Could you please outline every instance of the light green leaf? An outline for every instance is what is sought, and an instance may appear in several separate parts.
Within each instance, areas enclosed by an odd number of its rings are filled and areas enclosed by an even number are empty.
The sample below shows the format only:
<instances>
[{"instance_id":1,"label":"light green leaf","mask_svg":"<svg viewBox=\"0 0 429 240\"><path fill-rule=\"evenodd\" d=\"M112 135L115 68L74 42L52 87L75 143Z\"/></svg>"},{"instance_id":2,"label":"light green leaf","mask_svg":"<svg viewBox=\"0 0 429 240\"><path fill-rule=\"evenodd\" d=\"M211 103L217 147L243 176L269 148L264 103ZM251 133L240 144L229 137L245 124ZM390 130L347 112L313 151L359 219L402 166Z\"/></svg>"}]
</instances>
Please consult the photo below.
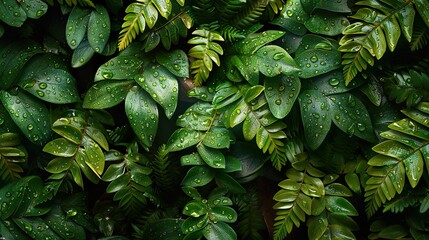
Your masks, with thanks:
<instances>
[{"instance_id":1,"label":"light green leaf","mask_svg":"<svg viewBox=\"0 0 429 240\"><path fill-rule=\"evenodd\" d=\"M145 91L139 87L133 87L129 92L126 97L125 104L125 111L132 128L136 134L138 138L145 148L149 148L152 144L154 140L157 131L158 125L158 109L155 103Z\"/></svg>"},{"instance_id":2,"label":"light green leaf","mask_svg":"<svg viewBox=\"0 0 429 240\"><path fill-rule=\"evenodd\" d=\"M326 209L331 212L334 213L342 214L350 216L357 216L359 215L356 209L355 208L349 201L342 197L330 196L326 196Z\"/></svg>"},{"instance_id":3,"label":"light green leaf","mask_svg":"<svg viewBox=\"0 0 429 240\"><path fill-rule=\"evenodd\" d=\"M44 146L43 151L59 157L71 157L75 155L77 153L78 147L77 145L63 138L58 138L49 142Z\"/></svg>"}]
</instances>

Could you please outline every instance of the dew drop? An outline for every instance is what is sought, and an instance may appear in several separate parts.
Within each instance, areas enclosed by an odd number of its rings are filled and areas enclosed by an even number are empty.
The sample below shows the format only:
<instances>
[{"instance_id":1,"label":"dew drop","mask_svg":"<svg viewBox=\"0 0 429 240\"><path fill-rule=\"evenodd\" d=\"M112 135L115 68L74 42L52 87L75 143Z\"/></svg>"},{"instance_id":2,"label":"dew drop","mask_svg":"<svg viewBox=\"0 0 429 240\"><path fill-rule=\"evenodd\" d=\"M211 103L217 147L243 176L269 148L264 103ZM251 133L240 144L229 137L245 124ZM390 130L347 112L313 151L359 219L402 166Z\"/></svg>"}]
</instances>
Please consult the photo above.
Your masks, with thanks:
<instances>
[{"instance_id":1,"label":"dew drop","mask_svg":"<svg viewBox=\"0 0 429 240\"><path fill-rule=\"evenodd\" d=\"M335 78L331 78L330 80L329 78L329 84L332 86L337 86L339 83L340 82L339 79Z\"/></svg>"},{"instance_id":2,"label":"dew drop","mask_svg":"<svg viewBox=\"0 0 429 240\"><path fill-rule=\"evenodd\" d=\"M318 60L317 56L312 56L310 59L310 61L314 63L318 61Z\"/></svg>"}]
</instances>

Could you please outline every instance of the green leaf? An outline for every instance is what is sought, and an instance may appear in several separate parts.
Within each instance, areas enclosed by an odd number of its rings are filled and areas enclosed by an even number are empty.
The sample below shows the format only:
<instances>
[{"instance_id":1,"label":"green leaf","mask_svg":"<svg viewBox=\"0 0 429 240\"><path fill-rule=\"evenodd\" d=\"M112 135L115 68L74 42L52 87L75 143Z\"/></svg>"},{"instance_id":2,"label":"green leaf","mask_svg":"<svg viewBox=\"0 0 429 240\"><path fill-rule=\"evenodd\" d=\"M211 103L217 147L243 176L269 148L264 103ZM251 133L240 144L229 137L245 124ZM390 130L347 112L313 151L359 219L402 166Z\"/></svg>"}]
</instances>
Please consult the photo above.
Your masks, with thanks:
<instances>
[{"instance_id":1,"label":"green leaf","mask_svg":"<svg viewBox=\"0 0 429 240\"><path fill-rule=\"evenodd\" d=\"M305 23L306 28L313 33L326 35L331 36L335 36L341 34L344 28L350 24L347 18L340 14L324 11L319 11L310 17Z\"/></svg>"},{"instance_id":2,"label":"green leaf","mask_svg":"<svg viewBox=\"0 0 429 240\"><path fill-rule=\"evenodd\" d=\"M71 49L76 49L80 44L84 38L86 34L88 25L89 17L91 13L91 10L87 8L83 8L78 6L75 6L70 13L67 21L66 28L66 40L68 44Z\"/></svg>"},{"instance_id":3,"label":"green leaf","mask_svg":"<svg viewBox=\"0 0 429 240\"><path fill-rule=\"evenodd\" d=\"M223 173L218 173L216 176L216 182L218 186L223 187L224 187L230 191L231 193L240 194L246 193L246 191L234 178L227 174Z\"/></svg>"},{"instance_id":4,"label":"green leaf","mask_svg":"<svg viewBox=\"0 0 429 240\"><path fill-rule=\"evenodd\" d=\"M271 22L297 35L303 35L306 33L306 29L303 23L309 18L309 14L303 9L303 1L299 0L290 0L285 6L278 17Z\"/></svg>"},{"instance_id":5,"label":"green leaf","mask_svg":"<svg viewBox=\"0 0 429 240\"><path fill-rule=\"evenodd\" d=\"M97 81L108 79L114 79L121 80L125 79L129 80L134 78L142 69L143 64L145 61L140 59L136 57L125 54L114 57L99 67L95 75L94 80Z\"/></svg>"},{"instance_id":6,"label":"green leaf","mask_svg":"<svg viewBox=\"0 0 429 240\"><path fill-rule=\"evenodd\" d=\"M108 168L103 175L102 180L105 181L112 181L116 179L122 175L125 171L125 163L119 163L117 164L110 164Z\"/></svg>"},{"instance_id":7,"label":"green leaf","mask_svg":"<svg viewBox=\"0 0 429 240\"><path fill-rule=\"evenodd\" d=\"M200 154L202 158L210 167L215 168L225 168L225 156L219 150L207 147L203 145L198 145L200 146L197 146L198 153Z\"/></svg>"},{"instance_id":8,"label":"green leaf","mask_svg":"<svg viewBox=\"0 0 429 240\"><path fill-rule=\"evenodd\" d=\"M24 92L20 91L11 93L4 91L0 92L1 101L5 107L8 111L11 117L15 123L21 130L24 135L32 142L39 145L42 145L48 141L51 135L51 131L49 131L50 121L48 109L44 105L40 103L30 95L28 95Z\"/></svg>"},{"instance_id":9,"label":"green leaf","mask_svg":"<svg viewBox=\"0 0 429 240\"><path fill-rule=\"evenodd\" d=\"M44 146L43 151L59 157L71 157L75 155L77 153L78 147L77 145L63 138L58 138L49 142Z\"/></svg>"},{"instance_id":10,"label":"green leaf","mask_svg":"<svg viewBox=\"0 0 429 240\"><path fill-rule=\"evenodd\" d=\"M195 166L191 168L190 168L186 175L183 179L182 181L182 185L192 186L193 187L204 186L211 182L214 178L215 177L215 173L212 169L205 166Z\"/></svg>"},{"instance_id":11,"label":"green leaf","mask_svg":"<svg viewBox=\"0 0 429 240\"><path fill-rule=\"evenodd\" d=\"M234 44L231 50L235 52L235 53L239 53L245 55L251 55L253 54L259 49L265 45L283 36L285 32L273 30L268 30L260 33L255 33L251 34L241 41ZM287 58L287 55L282 56Z\"/></svg>"},{"instance_id":12,"label":"green leaf","mask_svg":"<svg viewBox=\"0 0 429 240\"><path fill-rule=\"evenodd\" d=\"M338 0L335 2L333 2L329 0L302 0L302 5L304 9L308 12L312 12L315 9L321 9L329 11L343 13L347 13L351 12L350 8L348 6L348 1L346 0Z\"/></svg>"},{"instance_id":13,"label":"green leaf","mask_svg":"<svg viewBox=\"0 0 429 240\"><path fill-rule=\"evenodd\" d=\"M329 100L329 104L332 110L332 119L335 124L343 131L350 135L354 135L361 138L371 142L375 140L375 138L371 120L365 106L358 98L351 94L347 93L340 94L332 95L328 98Z\"/></svg>"},{"instance_id":14,"label":"green leaf","mask_svg":"<svg viewBox=\"0 0 429 240\"><path fill-rule=\"evenodd\" d=\"M18 77L26 63L35 55L42 52L41 46L34 41L28 40L22 40L16 41L6 46L4 46L3 44L0 57L0 66L2 66L0 70L0 89L6 89L15 83L17 77Z\"/></svg>"},{"instance_id":15,"label":"green leaf","mask_svg":"<svg viewBox=\"0 0 429 240\"><path fill-rule=\"evenodd\" d=\"M209 130L211 131L206 132L202 142L205 146L212 148L219 149L225 148L229 148L231 140L230 138L231 136L230 132L228 129L219 127L213 127Z\"/></svg>"},{"instance_id":16,"label":"green leaf","mask_svg":"<svg viewBox=\"0 0 429 240\"><path fill-rule=\"evenodd\" d=\"M45 168L46 171L54 174L61 173L70 169L72 164L72 158L68 157L59 157L52 159ZM49 153L50 149L46 149L46 146L43 150Z\"/></svg>"},{"instance_id":17,"label":"green leaf","mask_svg":"<svg viewBox=\"0 0 429 240\"><path fill-rule=\"evenodd\" d=\"M149 148L152 144L154 140L157 131L158 125L158 109L155 103L145 91L139 87L133 87L129 92L126 97L125 102L125 106L126 114L130 123L132 128L136 134L138 138L145 148Z\"/></svg>"},{"instance_id":18,"label":"green leaf","mask_svg":"<svg viewBox=\"0 0 429 240\"><path fill-rule=\"evenodd\" d=\"M212 208L210 214L214 222L223 222L232 223L237 221L237 214L235 210L233 208L225 206L216 206Z\"/></svg>"},{"instance_id":19,"label":"green leaf","mask_svg":"<svg viewBox=\"0 0 429 240\"><path fill-rule=\"evenodd\" d=\"M196 218L207 214L208 210L205 204L200 201L196 200L194 200L189 202L185 205L185 206L182 212L183 214Z\"/></svg>"},{"instance_id":20,"label":"green leaf","mask_svg":"<svg viewBox=\"0 0 429 240\"><path fill-rule=\"evenodd\" d=\"M60 206L55 206L45 217L44 215L44 220L51 230L52 229L61 239L70 239L83 240L87 238L84 228L76 223L66 215L63 211ZM37 230L40 229L35 226Z\"/></svg>"},{"instance_id":21,"label":"green leaf","mask_svg":"<svg viewBox=\"0 0 429 240\"><path fill-rule=\"evenodd\" d=\"M301 83L299 79L296 75L281 75L277 78L264 78L265 95L270 109L272 113L276 118L281 119L288 115L294 105L301 87Z\"/></svg>"},{"instance_id":22,"label":"green leaf","mask_svg":"<svg viewBox=\"0 0 429 240\"><path fill-rule=\"evenodd\" d=\"M208 240L216 240L220 239L227 240L236 240L237 236L234 230L227 224L223 222L219 222L215 224L211 223L202 230L204 237Z\"/></svg>"},{"instance_id":23,"label":"green leaf","mask_svg":"<svg viewBox=\"0 0 429 240\"><path fill-rule=\"evenodd\" d=\"M133 87L132 81L123 81L108 80L104 81L98 82L91 86L91 87L87 92L84 99L83 104L83 108L99 109L103 109L112 107L118 104L123 101L126 97L129 91Z\"/></svg>"},{"instance_id":24,"label":"green leaf","mask_svg":"<svg viewBox=\"0 0 429 240\"><path fill-rule=\"evenodd\" d=\"M208 215L206 215L196 218L191 217L186 219L183 223L181 227L183 233L192 235L193 234L199 233L200 235L202 234L198 231L200 230L207 226L208 222L209 222ZM192 239L199 239L197 238L189 238ZM183 238L186 239L186 238L187 237Z\"/></svg>"},{"instance_id":25,"label":"green leaf","mask_svg":"<svg viewBox=\"0 0 429 240\"><path fill-rule=\"evenodd\" d=\"M51 103L62 104L72 103L79 100L79 95L77 91L76 82L75 78L65 69L67 69L63 61L58 55L50 54L40 54L33 57L25 66L22 70L17 80L20 87L38 98Z\"/></svg>"},{"instance_id":26,"label":"green leaf","mask_svg":"<svg viewBox=\"0 0 429 240\"><path fill-rule=\"evenodd\" d=\"M45 222L42 218L38 217L30 218L26 218L22 217L24 218L15 219L14 222L27 234L31 236L34 236L35 239L41 239L60 238ZM38 231L38 229L43 229L43 231Z\"/></svg>"},{"instance_id":27,"label":"green leaf","mask_svg":"<svg viewBox=\"0 0 429 240\"><path fill-rule=\"evenodd\" d=\"M4 0L0 6L0 20L1 20L7 24L14 27L21 27L27 18L27 14L26 13L19 3L15 0Z\"/></svg>"},{"instance_id":28,"label":"green leaf","mask_svg":"<svg viewBox=\"0 0 429 240\"><path fill-rule=\"evenodd\" d=\"M323 74L341 67L340 60L341 62L341 53L337 51L338 45L336 42L316 35L306 35L303 39L299 48L296 53L295 60L301 70L301 71L298 75L303 78L309 78L317 76Z\"/></svg>"},{"instance_id":29,"label":"green leaf","mask_svg":"<svg viewBox=\"0 0 429 240\"><path fill-rule=\"evenodd\" d=\"M170 137L167 143L167 150L170 152L179 151L195 145L201 141L202 136L200 132L193 130L185 128L181 128L177 130L170 136Z\"/></svg>"},{"instance_id":30,"label":"green leaf","mask_svg":"<svg viewBox=\"0 0 429 240\"><path fill-rule=\"evenodd\" d=\"M162 66L158 65L159 66L153 66L144 70L143 73L135 78L136 82L146 91L147 91L153 100L161 105L165 111L167 118L171 118L176 109L177 105L178 97L178 83L174 75Z\"/></svg>"},{"instance_id":31,"label":"green leaf","mask_svg":"<svg viewBox=\"0 0 429 240\"><path fill-rule=\"evenodd\" d=\"M301 110L302 119L304 127L304 133L308 144L311 149L315 149L319 147L323 142L327 135L330 129L331 124L330 120L331 116L331 112L329 110L329 106L325 102L323 95L319 91L311 90L306 90L301 93L299 98L298 98Z\"/></svg>"},{"instance_id":32,"label":"green leaf","mask_svg":"<svg viewBox=\"0 0 429 240\"><path fill-rule=\"evenodd\" d=\"M178 49L171 51L158 53L156 56L158 63L165 67L173 74L178 77L189 77L189 62L186 53L182 50Z\"/></svg>"},{"instance_id":33,"label":"green leaf","mask_svg":"<svg viewBox=\"0 0 429 240\"><path fill-rule=\"evenodd\" d=\"M110 21L109 14L104 6L100 4L95 4L95 10L92 11L89 17L88 24L87 33L87 37L90 45L95 52L99 53L103 52L104 49L108 41L110 34Z\"/></svg>"},{"instance_id":34,"label":"green leaf","mask_svg":"<svg viewBox=\"0 0 429 240\"><path fill-rule=\"evenodd\" d=\"M111 182L106 189L106 192L109 193L113 193L125 188L129 183L130 181L130 175L128 174L124 174L122 175Z\"/></svg>"},{"instance_id":35,"label":"green leaf","mask_svg":"<svg viewBox=\"0 0 429 240\"><path fill-rule=\"evenodd\" d=\"M326 199L326 209L331 212L334 213L342 214L350 216L357 216L359 215L357 211L354 207L349 201L342 197L331 196L327 196Z\"/></svg>"},{"instance_id":36,"label":"green leaf","mask_svg":"<svg viewBox=\"0 0 429 240\"><path fill-rule=\"evenodd\" d=\"M164 239L175 240L179 240L183 239L181 228L181 224L182 225L184 220L183 220L179 218L164 218L150 223L146 229L143 234L147 240L155 240Z\"/></svg>"},{"instance_id":37,"label":"green leaf","mask_svg":"<svg viewBox=\"0 0 429 240\"><path fill-rule=\"evenodd\" d=\"M273 45L270 45L259 48L255 53L255 56L257 56L259 60L259 68L260 72L266 76L271 77L277 76L282 73L286 74L290 74L295 73L299 71L299 69L293 58L282 48L278 46Z\"/></svg>"},{"instance_id":38,"label":"green leaf","mask_svg":"<svg viewBox=\"0 0 429 240\"><path fill-rule=\"evenodd\" d=\"M21 5L24 10L25 11L28 18L37 19L38 19L44 15L47 11L48 10L48 6L45 2L37 0L30 0L26 1L20 2Z\"/></svg>"},{"instance_id":39,"label":"green leaf","mask_svg":"<svg viewBox=\"0 0 429 240\"><path fill-rule=\"evenodd\" d=\"M72 57L71 62L71 66L74 68L78 68L84 65L90 61L93 56L95 52L89 44L88 39L84 38L77 47L74 51Z\"/></svg>"}]
</instances>

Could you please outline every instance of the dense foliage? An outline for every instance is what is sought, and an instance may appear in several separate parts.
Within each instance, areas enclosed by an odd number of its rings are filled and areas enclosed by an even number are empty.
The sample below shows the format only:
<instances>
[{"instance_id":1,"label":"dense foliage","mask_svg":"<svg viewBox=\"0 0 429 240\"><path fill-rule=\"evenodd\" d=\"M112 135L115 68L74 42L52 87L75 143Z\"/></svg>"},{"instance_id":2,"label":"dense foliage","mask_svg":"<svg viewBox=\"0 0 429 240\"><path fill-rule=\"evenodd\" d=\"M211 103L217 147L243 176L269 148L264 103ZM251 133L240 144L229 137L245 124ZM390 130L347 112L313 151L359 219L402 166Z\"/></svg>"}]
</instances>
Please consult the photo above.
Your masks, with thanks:
<instances>
[{"instance_id":1,"label":"dense foliage","mask_svg":"<svg viewBox=\"0 0 429 240\"><path fill-rule=\"evenodd\" d=\"M173 0L2 0L0 7L0 239L223 239L429 239L429 86L429 0Z\"/></svg>"}]
</instances>

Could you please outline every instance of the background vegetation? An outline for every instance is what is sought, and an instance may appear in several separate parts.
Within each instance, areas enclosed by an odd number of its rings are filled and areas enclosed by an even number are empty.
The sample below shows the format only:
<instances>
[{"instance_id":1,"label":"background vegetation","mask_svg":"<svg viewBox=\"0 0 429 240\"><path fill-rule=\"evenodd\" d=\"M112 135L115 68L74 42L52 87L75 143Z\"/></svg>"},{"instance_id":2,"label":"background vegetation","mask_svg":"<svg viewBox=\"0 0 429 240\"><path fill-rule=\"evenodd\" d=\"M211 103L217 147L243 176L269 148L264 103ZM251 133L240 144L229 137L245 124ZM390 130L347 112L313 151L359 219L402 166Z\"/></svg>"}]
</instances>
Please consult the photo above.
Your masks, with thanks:
<instances>
[{"instance_id":1,"label":"background vegetation","mask_svg":"<svg viewBox=\"0 0 429 240\"><path fill-rule=\"evenodd\" d=\"M429 237L429 116L429 2L425 0L196 0L191 1L179 0L2 0L0 7L0 239L223 239L425 239Z\"/></svg>"}]
</instances>

